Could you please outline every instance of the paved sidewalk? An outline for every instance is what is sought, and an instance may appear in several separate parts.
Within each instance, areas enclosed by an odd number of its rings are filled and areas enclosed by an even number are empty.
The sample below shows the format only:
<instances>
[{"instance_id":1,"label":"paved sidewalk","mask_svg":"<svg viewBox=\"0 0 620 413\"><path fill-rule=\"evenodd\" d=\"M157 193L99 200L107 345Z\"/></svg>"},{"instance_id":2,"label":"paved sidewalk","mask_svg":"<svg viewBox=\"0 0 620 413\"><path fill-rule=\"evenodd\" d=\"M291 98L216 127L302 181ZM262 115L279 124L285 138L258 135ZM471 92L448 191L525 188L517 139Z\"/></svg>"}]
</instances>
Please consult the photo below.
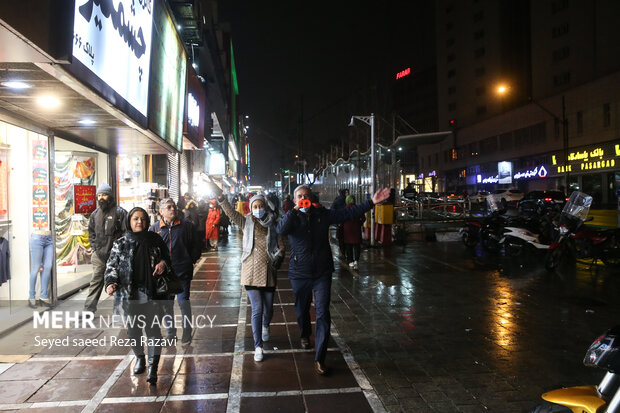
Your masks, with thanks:
<instances>
[{"instance_id":1,"label":"paved sidewalk","mask_svg":"<svg viewBox=\"0 0 620 413\"><path fill-rule=\"evenodd\" d=\"M215 320L212 328L195 329L192 344L166 348L163 353L157 386L149 386L144 375L132 375L134 356L124 347L102 346L86 346L49 350L35 348L30 339L34 335L31 323L0 340L0 348L21 343L24 355L1 356L0 360L13 362L0 364L0 411L52 412L172 412L177 411L240 412L378 412L385 411L368 382L334 329L327 360L332 373L326 377L317 375L313 368L314 350L300 350L292 289L284 266L279 273L270 340L265 343L265 359L260 364L253 360L253 342L250 321L251 311L247 297L240 285L240 237L231 232L229 245L220 245L220 252L206 254L195 271L191 297L194 316L201 314ZM58 336L98 338L111 334L126 337L124 330L113 331L68 329L58 332ZM111 313L111 301L108 297L100 305L102 315Z\"/></svg>"}]
</instances>

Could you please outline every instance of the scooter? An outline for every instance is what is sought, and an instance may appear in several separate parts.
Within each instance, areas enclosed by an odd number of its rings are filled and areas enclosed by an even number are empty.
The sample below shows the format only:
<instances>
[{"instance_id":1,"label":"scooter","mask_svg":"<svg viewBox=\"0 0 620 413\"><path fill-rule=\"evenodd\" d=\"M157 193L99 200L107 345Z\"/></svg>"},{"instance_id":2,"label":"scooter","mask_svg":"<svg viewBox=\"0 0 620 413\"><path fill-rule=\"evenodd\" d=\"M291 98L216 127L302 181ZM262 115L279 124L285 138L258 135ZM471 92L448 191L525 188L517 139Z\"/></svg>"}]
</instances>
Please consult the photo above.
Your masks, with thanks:
<instances>
[{"instance_id":1,"label":"scooter","mask_svg":"<svg viewBox=\"0 0 620 413\"><path fill-rule=\"evenodd\" d=\"M549 250L552 240L557 237L554 229L553 220L557 214L554 211L547 208L538 208L536 214L522 222L522 226L508 226L504 228L504 239L502 240L506 253L512 256L518 256L522 254L523 250L528 249L534 252Z\"/></svg>"},{"instance_id":2,"label":"scooter","mask_svg":"<svg viewBox=\"0 0 620 413\"><path fill-rule=\"evenodd\" d=\"M574 236L584 223L592 218L587 218L592 202L592 197L584 193L576 191L571 194L568 202L564 207L560 216L558 229L559 235L557 240L549 246L549 250L545 262L545 267L548 271L552 272L564 261L570 258L578 258L574 240Z\"/></svg>"},{"instance_id":3,"label":"scooter","mask_svg":"<svg viewBox=\"0 0 620 413\"><path fill-rule=\"evenodd\" d=\"M543 394L542 398L547 401L533 409L530 413L620 413L620 326L615 326L607 331L591 344L583 361L584 365L603 369L607 371L604 377L598 385L580 386L554 390Z\"/></svg>"}]
</instances>

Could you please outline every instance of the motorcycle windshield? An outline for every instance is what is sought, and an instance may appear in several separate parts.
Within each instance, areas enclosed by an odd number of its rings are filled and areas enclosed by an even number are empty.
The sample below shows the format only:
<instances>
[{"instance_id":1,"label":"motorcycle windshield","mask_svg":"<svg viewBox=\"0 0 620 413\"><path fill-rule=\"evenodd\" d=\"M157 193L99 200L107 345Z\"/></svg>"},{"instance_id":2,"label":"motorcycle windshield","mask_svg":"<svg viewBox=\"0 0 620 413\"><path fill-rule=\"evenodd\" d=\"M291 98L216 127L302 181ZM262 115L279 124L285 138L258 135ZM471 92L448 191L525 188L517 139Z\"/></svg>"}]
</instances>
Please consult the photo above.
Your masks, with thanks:
<instances>
[{"instance_id":1,"label":"motorcycle windshield","mask_svg":"<svg viewBox=\"0 0 620 413\"><path fill-rule=\"evenodd\" d=\"M568 202L566 204L563 209L563 213L570 215L583 221L587 218L592 202L592 197L586 194L581 192L576 191L571 194Z\"/></svg>"},{"instance_id":2,"label":"motorcycle windshield","mask_svg":"<svg viewBox=\"0 0 620 413\"><path fill-rule=\"evenodd\" d=\"M487 208L489 212L490 213L499 211L503 209L503 207L498 199L492 196L488 196L486 199L487 203Z\"/></svg>"}]
</instances>

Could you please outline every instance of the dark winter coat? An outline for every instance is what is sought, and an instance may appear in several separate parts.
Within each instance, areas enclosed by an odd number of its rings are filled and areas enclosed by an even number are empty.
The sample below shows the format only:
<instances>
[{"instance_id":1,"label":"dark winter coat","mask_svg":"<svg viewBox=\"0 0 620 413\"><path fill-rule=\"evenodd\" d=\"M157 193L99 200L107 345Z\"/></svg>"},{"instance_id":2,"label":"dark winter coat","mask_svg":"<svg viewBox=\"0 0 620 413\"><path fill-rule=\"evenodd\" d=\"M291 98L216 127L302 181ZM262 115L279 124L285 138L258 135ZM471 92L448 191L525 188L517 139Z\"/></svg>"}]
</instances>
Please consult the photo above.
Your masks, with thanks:
<instances>
[{"instance_id":1,"label":"dark winter coat","mask_svg":"<svg viewBox=\"0 0 620 413\"><path fill-rule=\"evenodd\" d=\"M346 204L345 199L346 201L346 189L341 189L340 191L339 189L339 194L334 200L331 206L331 209L344 209Z\"/></svg>"},{"instance_id":2,"label":"dark winter coat","mask_svg":"<svg viewBox=\"0 0 620 413\"><path fill-rule=\"evenodd\" d=\"M170 226L166 225L163 219L162 219L151 226L149 230L160 235L168 249L169 254L172 262L172 267L178 277L191 279L193 276L193 264L199 259L201 252L201 247L194 226L188 221L184 219L180 220L178 219Z\"/></svg>"},{"instance_id":3,"label":"dark winter coat","mask_svg":"<svg viewBox=\"0 0 620 413\"><path fill-rule=\"evenodd\" d=\"M124 300L134 299L134 291L132 291L133 268L132 266L134 254L138 245L137 241L126 235L118 239L114 242L106 266L104 277L105 286L104 291L110 284L115 284L121 287L116 290L116 294ZM165 261L167 268L171 268L171 263L166 244L160 237L154 237L154 247L149 249L150 263L153 269L161 260ZM150 299L157 299L150 292L145 291ZM139 290L141 286L137 286Z\"/></svg>"},{"instance_id":4,"label":"dark winter coat","mask_svg":"<svg viewBox=\"0 0 620 413\"><path fill-rule=\"evenodd\" d=\"M331 209L311 207L307 214L294 209L285 214L277 227L277 231L280 235L288 236L290 246L289 279L317 278L327 274L331 274L334 270L333 259L329 242L329 225L338 224L361 216L373 207L372 201L366 201L347 209Z\"/></svg>"},{"instance_id":5,"label":"dark winter coat","mask_svg":"<svg viewBox=\"0 0 620 413\"><path fill-rule=\"evenodd\" d=\"M105 211L98 207L91 215L88 226L89 240L92 249L103 262L107 261L114 241L122 236L125 231L125 224L127 213L121 206L114 206Z\"/></svg>"},{"instance_id":6,"label":"dark winter coat","mask_svg":"<svg viewBox=\"0 0 620 413\"><path fill-rule=\"evenodd\" d=\"M360 244L362 241L362 234L361 227L365 219L364 214L363 216L344 222L343 227L343 236L345 244ZM349 209L355 205L353 204L348 204L344 209Z\"/></svg>"}]
</instances>

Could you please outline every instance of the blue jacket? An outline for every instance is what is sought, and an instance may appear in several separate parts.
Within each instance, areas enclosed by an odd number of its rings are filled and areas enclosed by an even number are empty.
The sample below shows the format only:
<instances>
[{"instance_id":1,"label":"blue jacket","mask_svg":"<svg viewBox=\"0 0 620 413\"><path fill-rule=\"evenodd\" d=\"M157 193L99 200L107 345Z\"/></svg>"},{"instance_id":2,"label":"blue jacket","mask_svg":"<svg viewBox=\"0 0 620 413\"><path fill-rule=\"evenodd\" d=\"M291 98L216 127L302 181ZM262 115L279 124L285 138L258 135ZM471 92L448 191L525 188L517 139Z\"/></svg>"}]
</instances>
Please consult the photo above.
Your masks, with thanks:
<instances>
[{"instance_id":1,"label":"blue jacket","mask_svg":"<svg viewBox=\"0 0 620 413\"><path fill-rule=\"evenodd\" d=\"M193 264L199 259L201 252L196 230L191 222L184 219L178 219L169 227L162 218L161 220L152 225L149 230L159 234L167 246L172 264L172 266L177 276L191 279L193 276Z\"/></svg>"},{"instance_id":2,"label":"blue jacket","mask_svg":"<svg viewBox=\"0 0 620 413\"><path fill-rule=\"evenodd\" d=\"M361 216L373 207L372 201L366 201L347 209L327 209L323 207L317 208L312 206L307 214L292 209L283 216L277 227L277 232L283 236L288 236L290 246L289 279L317 278L327 274L331 274L334 270L333 260L329 240L329 225L338 224Z\"/></svg>"}]
</instances>

